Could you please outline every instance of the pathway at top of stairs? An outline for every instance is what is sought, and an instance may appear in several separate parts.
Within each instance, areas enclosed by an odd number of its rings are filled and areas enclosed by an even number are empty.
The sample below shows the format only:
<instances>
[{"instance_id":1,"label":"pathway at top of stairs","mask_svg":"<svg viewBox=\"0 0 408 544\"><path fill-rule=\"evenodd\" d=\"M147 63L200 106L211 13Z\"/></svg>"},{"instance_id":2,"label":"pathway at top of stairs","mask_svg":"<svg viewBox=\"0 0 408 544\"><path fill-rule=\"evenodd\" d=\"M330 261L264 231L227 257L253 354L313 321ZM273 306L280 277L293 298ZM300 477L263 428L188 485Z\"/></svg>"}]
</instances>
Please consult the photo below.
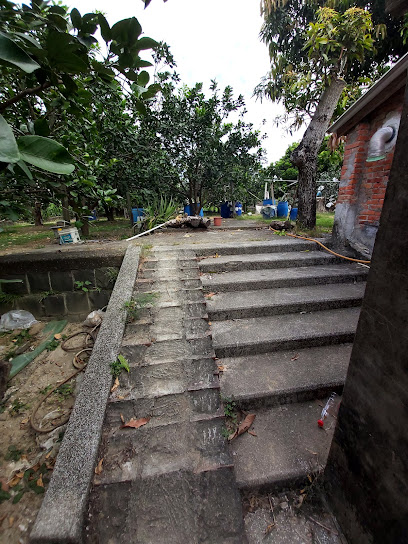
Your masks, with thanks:
<instances>
[{"instance_id":1,"label":"pathway at top of stairs","mask_svg":"<svg viewBox=\"0 0 408 544\"><path fill-rule=\"evenodd\" d=\"M90 498L86 542L97 544L131 543L136 544L241 544L246 542L243 523L241 501L234 475L232 457L223 435L223 414L205 303L195 252L161 248L151 252L141 265L135 287L134 300L151 302L148 307L141 309L137 320L127 325L121 351L130 363L130 373L122 372L119 378L120 386L111 393L106 413L99 456L103 461L103 471L95 477ZM121 428L130 419L146 418L149 422L139 428Z\"/></svg>"},{"instance_id":2,"label":"pathway at top of stairs","mask_svg":"<svg viewBox=\"0 0 408 544\"><path fill-rule=\"evenodd\" d=\"M245 433L231 442L237 482L244 496L261 492L278 494L285 489L299 489L321 473L325 465L335 424L335 417L330 415L322 430L317 424L322 408L331 392L341 393L345 379L368 271L365 267L339 259L323 251L316 251L316 244L283 238L285 244L277 241L273 252L258 251L257 247L248 246L245 252L230 254L228 248L200 260L201 277L205 292L215 351L220 372L221 392L226 402L235 402L239 409L257 414L252 429L254 434ZM293 534L277 522L277 527L265 536L270 513L249 513L245 519L249 542L268 544L290 542L313 543L313 529L309 520L303 519ZM339 542L334 531L326 542ZM327 520L320 518L324 525L332 522L329 515ZM292 523L286 519L287 528Z\"/></svg>"}]
</instances>

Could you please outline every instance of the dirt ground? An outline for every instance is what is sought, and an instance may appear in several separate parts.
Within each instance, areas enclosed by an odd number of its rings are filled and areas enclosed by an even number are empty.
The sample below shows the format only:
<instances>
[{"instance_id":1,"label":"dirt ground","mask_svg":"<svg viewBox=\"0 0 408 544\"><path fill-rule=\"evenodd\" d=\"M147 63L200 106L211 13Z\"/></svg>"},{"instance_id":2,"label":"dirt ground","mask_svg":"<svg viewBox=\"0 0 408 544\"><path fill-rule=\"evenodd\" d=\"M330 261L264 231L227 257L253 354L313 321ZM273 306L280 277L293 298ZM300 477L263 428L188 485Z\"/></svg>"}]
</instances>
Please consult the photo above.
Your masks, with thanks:
<instances>
[{"instance_id":1,"label":"dirt ground","mask_svg":"<svg viewBox=\"0 0 408 544\"><path fill-rule=\"evenodd\" d=\"M10 381L3 400L0 404L0 422L1 430L0 453L0 542L10 544L26 544L38 511L53 468L65 427L56 427L69 413L73 405L78 387L82 377L82 373L50 395L38 411L35 420L37 426L54 430L50 432L35 432L31 426L30 418L38 402L56 385L75 372L73 361L74 352L66 352L60 347L63 339L82 329L82 325L77 323L68 324L50 348L56 346L56 349L49 351L45 350ZM24 333L21 341L21 331L0 334L0 358L6 358L16 348L16 344L35 346L48 337L41 334L45 323L39 323L29 329L29 337ZM83 335L69 341L70 345L83 343Z\"/></svg>"}]
</instances>

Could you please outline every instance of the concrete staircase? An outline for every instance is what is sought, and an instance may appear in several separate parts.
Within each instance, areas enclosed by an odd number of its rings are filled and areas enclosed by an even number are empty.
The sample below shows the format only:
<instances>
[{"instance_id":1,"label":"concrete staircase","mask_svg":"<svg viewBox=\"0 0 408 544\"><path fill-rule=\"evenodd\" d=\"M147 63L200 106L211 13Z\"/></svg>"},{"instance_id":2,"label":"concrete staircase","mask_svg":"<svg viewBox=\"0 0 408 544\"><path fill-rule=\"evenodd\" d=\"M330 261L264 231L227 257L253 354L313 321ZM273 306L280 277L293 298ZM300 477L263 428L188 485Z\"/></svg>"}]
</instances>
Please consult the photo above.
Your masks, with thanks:
<instances>
[{"instance_id":1,"label":"concrete staircase","mask_svg":"<svg viewBox=\"0 0 408 544\"><path fill-rule=\"evenodd\" d=\"M231 442L237 481L240 490L275 490L301 483L314 473L319 472L325 464L335 423L334 418L321 430L317 425L324 399L333 391L341 392L345 379L365 285L367 268L340 260L325 252L317 251L314 243L278 237L270 243L220 248L215 255L200 258L201 279L207 296L207 307L218 364L223 368L220 378L222 396L234 400L241 409L257 413L253 428L256 436L246 433Z\"/></svg>"}]
</instances>

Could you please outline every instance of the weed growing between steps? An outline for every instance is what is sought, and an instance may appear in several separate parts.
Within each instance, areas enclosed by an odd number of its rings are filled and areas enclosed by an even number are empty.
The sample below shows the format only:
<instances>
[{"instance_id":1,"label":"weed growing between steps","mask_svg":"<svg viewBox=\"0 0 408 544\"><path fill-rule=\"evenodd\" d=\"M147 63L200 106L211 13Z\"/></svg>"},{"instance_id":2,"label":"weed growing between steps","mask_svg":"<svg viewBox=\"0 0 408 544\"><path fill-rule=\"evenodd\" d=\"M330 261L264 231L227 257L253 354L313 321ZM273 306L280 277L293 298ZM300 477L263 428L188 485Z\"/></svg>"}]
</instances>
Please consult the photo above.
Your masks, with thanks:
<instances>
[{"instance_id":1,"label":"weed growing between steps","mask_svg":"<svg viewBox=\"0 0 408 544\"><path fill-rule=\"evenodd\" d=\"M122 308L127 311L127 323L130 323L139 319L140 314L140 310L146 306L153 305L158 295L157 293L142 293L125 302Z\"/></svg>"}]
</instances>

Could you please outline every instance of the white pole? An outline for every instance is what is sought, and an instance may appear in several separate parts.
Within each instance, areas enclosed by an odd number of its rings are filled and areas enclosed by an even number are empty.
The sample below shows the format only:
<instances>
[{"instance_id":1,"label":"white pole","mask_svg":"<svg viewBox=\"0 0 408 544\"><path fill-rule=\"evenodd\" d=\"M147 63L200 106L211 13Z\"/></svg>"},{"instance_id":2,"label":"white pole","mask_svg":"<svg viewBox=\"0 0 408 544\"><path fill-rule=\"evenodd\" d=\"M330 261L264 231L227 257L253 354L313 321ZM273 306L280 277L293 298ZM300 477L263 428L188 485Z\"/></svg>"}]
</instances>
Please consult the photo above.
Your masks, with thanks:
<instances>
[{"instance_id":1,"label":"white pole","mask_svg":"<svg viewBox=\"0 0 408 544\"><path fill-rule=\"evenodd\" d=\"M144 232L134 236L127 239L126 240L126 241L130 241L142 236L151 232L157 229L166 225L167 225L168 222L165 222L165 223L158 225Z\"/></svg>"}]
</instances>

